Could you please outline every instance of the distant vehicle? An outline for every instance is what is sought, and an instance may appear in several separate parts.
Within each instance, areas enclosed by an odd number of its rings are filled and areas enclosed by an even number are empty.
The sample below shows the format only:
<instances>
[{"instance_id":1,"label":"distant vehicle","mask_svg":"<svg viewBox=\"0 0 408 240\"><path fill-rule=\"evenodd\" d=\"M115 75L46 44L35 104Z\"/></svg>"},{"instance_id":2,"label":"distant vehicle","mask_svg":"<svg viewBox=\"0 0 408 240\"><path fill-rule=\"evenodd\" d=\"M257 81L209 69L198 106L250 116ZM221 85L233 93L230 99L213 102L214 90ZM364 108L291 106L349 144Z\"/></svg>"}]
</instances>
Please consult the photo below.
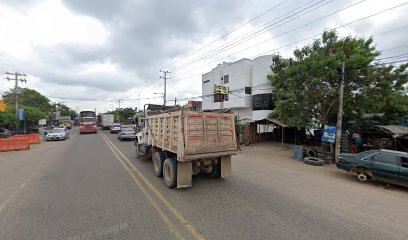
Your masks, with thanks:
<instances>
[{"instance_id":1,"label":"distant vehicle","mask_svg":"<svg viewBox=\"0 0 408 240\"><path fill-rule=\"evenodd\" d=\"M114 123L114 114L109 113L105 113L101 115L101 120L100 118L101 122L100 125L104 131L105 130L110 129Z\"/></svg>"},{"instance_id":2,"label":"distant vehicle","mask_svg":"<svg viewBox=\"0 0 408 240\"><path fill-rule=\"evenodd\" d=\"M46 136L46 141L55 140L67 140L65 139L69 138L69 132L64 129L65 128L54 128L50 130L49 130Z\"/></svg>"},{"instance_id":3,"label":"distant vehicle","mask_svg":"<svg viewBox=\"0 0 408 240\"><path fill-rule=\"evenodd\" d=\"M63 125L68 129L71 129L72 127L72 125L70 121L63 121Z\"/></svg>"},{"instance_id":4,"label":"distant vehicle","mask_svg":"<svg viewBox=\"0 0 408 240\"><path fill-rule=\"evenodd\" d=\"M3 128L0 128L0 138L5 138L9 137L13 135L12 132L7 129Z\"/></svg>"},{"instance_id":5,"label":"distant vehicle","mask_svg":"<svg viewBox=\"0 0 408 240\"><path fill-rule=\"evenodd\" d=\"M96 113L93 111L81 111L80 114L80 134L87 133L97 133L96 120Z\"/></svg>"},{"instance_id":6,"label":"distant vehicle","mask_svg":"<svg viewBox=\"0 0 408 240\"><path fill-rule=\"evenodd\" d=\"M120 141L127 140L135 140L136 138L136 132L134 128L122 128L118 134L118 138Z\"/></svg>"},{"instance_id":7,"label":"distant vehicle","mask_svg":"<svg viewBox=\"0 0 408 240\"><path fill-rule=\"evenodd\" d=\"M379 181L408 187L408 152L403 152L383 149L381 150L373 150L367 151L357 154L347 154L345 153L340 155L339 160L336 164L338 168L346 171L357 176L360 181L364 182L368 180L377 180Z\"/></svg>"},{"instance_id":8,"label":"distant vehicle","mask_svg":"<svg viewBox=\"0 0 408 240\"><path fill-rule=\"evenodd\" d=\"M71 129L71 116L60 116L55 119L55 120L59 122L56 124L53 125L59 125L63 124L69 129Z\"/></svg>"},{"instance_id":9,"label":"distant vehicle","mask_svg":"<svg viewBox=\"0 0 408 240\"><path fill-rule=\"evenodd\" d=\"M121 129L121 125L118 123L114 123L110 129L110 133L118 133Z\"/></svg>"}]
</instances>

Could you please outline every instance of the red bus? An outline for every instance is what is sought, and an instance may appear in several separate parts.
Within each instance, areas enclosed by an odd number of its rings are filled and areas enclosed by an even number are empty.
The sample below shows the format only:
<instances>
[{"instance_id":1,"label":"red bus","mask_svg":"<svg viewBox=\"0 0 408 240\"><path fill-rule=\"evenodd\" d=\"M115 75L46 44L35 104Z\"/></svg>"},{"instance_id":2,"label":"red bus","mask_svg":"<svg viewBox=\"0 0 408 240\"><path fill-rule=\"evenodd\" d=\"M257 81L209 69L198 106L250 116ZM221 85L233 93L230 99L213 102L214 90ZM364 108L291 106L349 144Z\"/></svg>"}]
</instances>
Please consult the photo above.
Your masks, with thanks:
<instances>
[{"instance_id":1,"label":"red bus","mask_svg":"<svg viewBox=\"0 0 408 240\"><path fill-rule=\"evenodd\" d=\"M96 113L93 111L81 111L80 114L80 134L85 133L97 133L96 118Z\"/></svg>"}]
</instances>

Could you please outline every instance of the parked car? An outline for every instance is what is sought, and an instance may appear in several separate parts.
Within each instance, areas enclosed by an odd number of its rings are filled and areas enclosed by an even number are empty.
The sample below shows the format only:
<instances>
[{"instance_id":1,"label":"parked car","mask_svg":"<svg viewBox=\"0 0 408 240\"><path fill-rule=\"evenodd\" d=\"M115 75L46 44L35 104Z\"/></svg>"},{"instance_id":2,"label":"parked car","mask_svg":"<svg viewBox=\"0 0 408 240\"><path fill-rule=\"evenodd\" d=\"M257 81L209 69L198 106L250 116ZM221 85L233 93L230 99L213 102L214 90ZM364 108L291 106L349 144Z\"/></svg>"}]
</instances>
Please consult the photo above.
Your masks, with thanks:
<instances>
[{"instance_id":1,"label":"parked car","mask_svg":"<svg viewBox=\"0 0 408 240\"><path fill-rule=\"evenodd\" d=\"M117 123L115 123L111 126L110 131L110 133L117 133L121 131L121 125Z\"/></svg>"},{"instance_id":2,"label":"parked car","mask_svg":"<svg viewBox=\"0 0 408 240\"><path fill-rule=\"evenodd\" d=\"M69 132L67 131L63 128L54 128L50 130L49 130L46 135L46 141L53 140L67 140L65 139L69 138Z\"/></svg>"},{"instance_id":3,"label":"parked car","mask_svg":"<svg viewBox=\"0 0 408 240\"><path fill-rule=\"evenodd\" d=\"M134 128L122 128L120 132L118 134L118 138L120 141L127 140L135 140L136 138L136 132Z\"/></svg>"},{"instance_id":4,"label":"parked car","mask_svg":"<svg viewBox=\"0 0 408 240\"><path fill-rule=\"evenodd\" d=\"M4 128L0 128L0 138L5 138L9 137L13 135L11 131L9 130Z\"/></svg>"},{"instance_id":5,"label":"parked car","mask_svg":"<svg viewBox=\"0 0 408 240\"><path fill-rule=\"evenodd\" d=\"M375 180L408 187L408 153L404 152L389 150L385 150L373 150L367 151L357 154L347 154L345 153L340 155L339 160L336 164L338 168L346 171L357 176L360 181L364 182L368 180Z\"/></svg>"}]
</instances>

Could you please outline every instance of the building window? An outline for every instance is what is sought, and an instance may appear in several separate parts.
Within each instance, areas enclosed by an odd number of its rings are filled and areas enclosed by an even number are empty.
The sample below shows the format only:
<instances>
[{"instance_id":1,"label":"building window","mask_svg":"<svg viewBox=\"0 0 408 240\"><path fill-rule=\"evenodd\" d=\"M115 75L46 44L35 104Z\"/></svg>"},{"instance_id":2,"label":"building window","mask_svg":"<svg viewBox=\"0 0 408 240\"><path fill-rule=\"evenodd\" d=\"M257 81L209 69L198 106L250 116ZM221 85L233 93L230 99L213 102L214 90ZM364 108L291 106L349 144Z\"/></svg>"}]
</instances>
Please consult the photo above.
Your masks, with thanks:
<instances>
[{"instance_id":1,"label":"building window","mask_svg":"<svg viewBox=\"0 0 408 240\"><path fill-rule=\"evenodd\" d=\"M245 87L245 94L251 94L251 87Z\"/></svg>"},{"instance_id":2,"label":"building window","mask_svg":"<svg viewBox=\"0 0 408 240\"><path fill-rule=\"evenodd\" d=\"M225 75L223 79L224 80L224 84L229 83L229 75Z\"/></svg>"},{"instance_id":3,"label":"building window","mask_svg":"<svg viewBox=\"0 0 408 240\"><path fill-rule=\"evenodd\" d=\"M203 83L207 83L211 81L209 79L204 81L203 82Z\"/></svg>"},{"instance_id":4,"label":"building window","mask_svg":"<svg viewBox=\"0 0 408 240\"><path fill-rule=\"evenodd\" d=\"M268 94L261 94L253 95L253 107L252 105L253 110L273 110L274 107L272 99L272 94L270 93L266 93Z\"/></svg>"},{"instance_id":5,"label":"building window","mask_svg":"<svg viewBox=\"0 0 408 240\"><path fill-rule=\"evenodd\" d=\"M217 102L222 102L227 101L229 100L228 95L217 93L215 94L214 95L214 100L215 104Z\"/></svg>"},{"instance_id":6,"label":"building window","mask_svg":"<svg viewBox=\"0 0 408 240\"><path fill-rule=\"evenodd\" d=\"M215 104L217 102L222 102L222 95L220 93L216 93L215 95L214 93L214 100Z\"/></svg>"}]
</instances>

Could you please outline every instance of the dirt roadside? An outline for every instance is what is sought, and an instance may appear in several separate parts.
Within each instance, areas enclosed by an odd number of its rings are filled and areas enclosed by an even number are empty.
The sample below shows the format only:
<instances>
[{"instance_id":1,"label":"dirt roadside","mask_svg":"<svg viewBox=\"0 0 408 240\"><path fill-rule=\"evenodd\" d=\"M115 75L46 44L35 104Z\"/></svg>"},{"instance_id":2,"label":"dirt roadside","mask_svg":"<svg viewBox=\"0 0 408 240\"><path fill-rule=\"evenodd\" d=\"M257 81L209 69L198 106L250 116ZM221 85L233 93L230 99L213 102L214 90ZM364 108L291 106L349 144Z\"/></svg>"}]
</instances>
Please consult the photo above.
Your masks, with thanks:
<instances>
[{"instance_id":1,"label":"dirt roadside","mask_svg":"<svg viewBox=\"0 0 408 240\"><path fill-rule=\"evenodd\" d=\"M368 183L360 183L355 177L337 169L335 165L326 165L322 167L310 166L294 159L292 151L293 146L287 146L283 150L280 144L272 143L264 143L242 148L242 154L233 157L233 174L238 177L243 178L252 182L283 193L312 205L325 209L372 227L391 233L403 233L408 234L408 217L406 205L408 200L408 188L393 186L386 190L382 184Z\"/></svg>"}]
</instances>

